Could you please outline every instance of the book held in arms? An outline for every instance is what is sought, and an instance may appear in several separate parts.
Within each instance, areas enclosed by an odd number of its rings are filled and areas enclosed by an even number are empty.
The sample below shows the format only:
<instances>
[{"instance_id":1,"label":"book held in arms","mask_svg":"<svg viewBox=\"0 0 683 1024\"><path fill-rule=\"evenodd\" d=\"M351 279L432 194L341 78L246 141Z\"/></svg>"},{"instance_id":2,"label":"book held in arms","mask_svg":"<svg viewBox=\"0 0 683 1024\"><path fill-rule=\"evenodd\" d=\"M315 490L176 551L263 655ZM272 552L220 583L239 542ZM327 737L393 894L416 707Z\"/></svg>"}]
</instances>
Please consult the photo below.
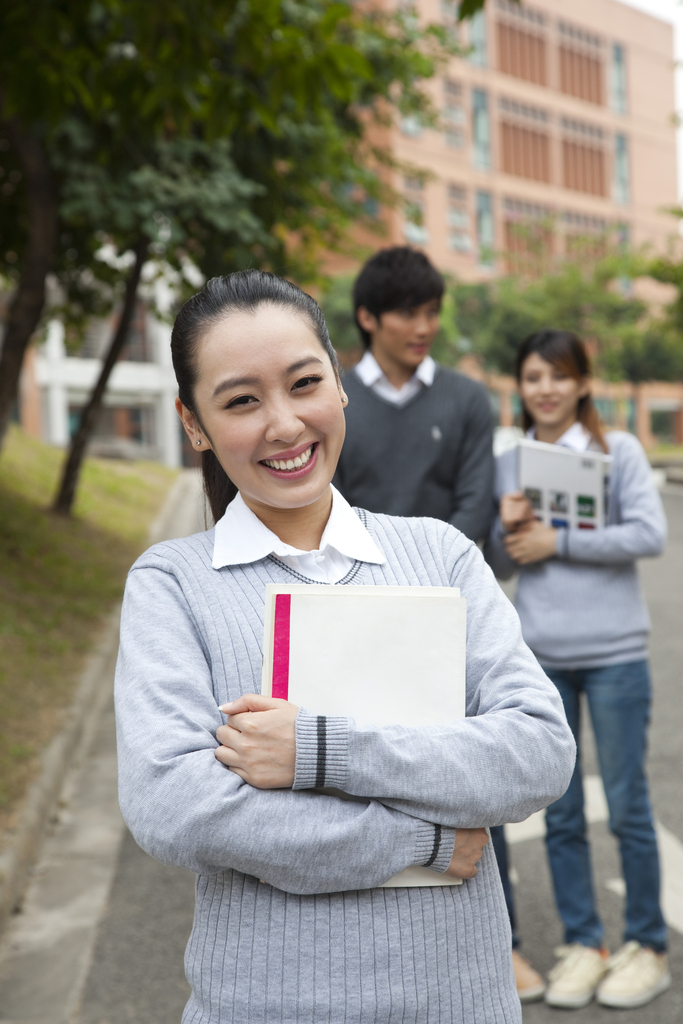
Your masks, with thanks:
<instances>
[{"instance_id":1,"label":"book held in arms","mask_svg":"<svg viewBox=\"0 0 683 1024\"><path fill-rule=\"evenodd\" d=\"M262 694L288 700L317 715L351 717L358 727L398 725L428 728L465 717L465 682L466 602L456 588L432 587L354 586L305 584L280 586L266 585ZM387 887L451 885L462 881L422 867L409 867L383 884Z\"/></svg>"},{"instance_id":2,"label":"book held in arms","mask_svg":"<svg viewBox=\"0 0 683 1024\"><path fill-rule=\"evenodd\" d=\"M559 445L540 442L525 438L518 441L518 472L519 488L529 500L536 518L553 527L591 530L605 526L609 467L613 457L590 450L581 452Z\"/></svg>"}]
</instances>

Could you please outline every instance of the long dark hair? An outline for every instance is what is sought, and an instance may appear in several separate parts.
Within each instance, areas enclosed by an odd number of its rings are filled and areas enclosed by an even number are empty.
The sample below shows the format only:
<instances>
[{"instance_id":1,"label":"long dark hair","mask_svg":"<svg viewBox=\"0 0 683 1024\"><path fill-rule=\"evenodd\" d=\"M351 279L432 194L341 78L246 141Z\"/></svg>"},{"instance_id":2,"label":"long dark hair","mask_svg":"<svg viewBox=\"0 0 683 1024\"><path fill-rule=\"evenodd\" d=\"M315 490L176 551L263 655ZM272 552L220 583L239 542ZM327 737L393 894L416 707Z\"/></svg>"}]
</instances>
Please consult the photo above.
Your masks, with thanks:
<instances>
[{"instance_id":1,"label":"long dark hair","mask_svg":"<svg viewBox=\"0 0 683 1024\"><path fill-rule=\"evenodd\" d=\"M322 311L312 297L290 282L273 274L258 270L247 270L210 279L202 290L185 303L176 316L171 339L172 360L177 381L180 401L197 419L204 430L196 407L194 395L197 379L197 350L203 336L210 327L231 312L255 312L258 307L265 304L290 309L307 321L313 329L332 364L334 371L338 373L338 360L330 339ZM227 475L212 450L204 450L202 454L202 470L204 489L215 522L223 516L228 505L237 494L237 488Z\"/></svg>"},{"instance_id":2,"label":"long dark hair","mask_svg":"<svg viewBox=\"0 0 683 1024\"><path fill-rule=\"evenodd\" d=\"M592 373L590 359L584 342L572 332L552 329L545 329L529 335L521 344L517 354L515 371L518 386L521 382L523 364L530 355L535 353L562 372L578 380L590 377ZM606 453L608 450L603 431L603 425L590 393L578 400L577 418ZM523 405L523 428L526 432L535 423Z\"/></svg>"}]
</instances>

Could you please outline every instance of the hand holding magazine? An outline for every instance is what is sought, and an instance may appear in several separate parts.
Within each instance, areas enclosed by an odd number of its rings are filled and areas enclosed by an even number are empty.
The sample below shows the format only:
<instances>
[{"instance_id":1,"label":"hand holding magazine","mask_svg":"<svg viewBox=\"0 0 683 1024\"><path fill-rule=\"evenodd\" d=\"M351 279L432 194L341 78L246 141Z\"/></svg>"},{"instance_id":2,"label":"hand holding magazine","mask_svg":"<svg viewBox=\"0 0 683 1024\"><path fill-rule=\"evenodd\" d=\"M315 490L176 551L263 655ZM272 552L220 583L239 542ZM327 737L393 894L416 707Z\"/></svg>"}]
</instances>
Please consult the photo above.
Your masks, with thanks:
<instances>
[{"instance_id":1,"label":"hand holding magazine","mask_svg":"<svg viewBox=\"0 0 683 1024\"><path fill-rule=\"evenodd\" d=\"M357 726L407 725L427 727L465 717L466 602L457 589L445 587L340 586L336 585L268 585L266 589L262 694L288 700L319 715L353 717ZM385 883L385 887L451 885L462 881L419 867L410 867Z\"/></svg>"}]
</instances>

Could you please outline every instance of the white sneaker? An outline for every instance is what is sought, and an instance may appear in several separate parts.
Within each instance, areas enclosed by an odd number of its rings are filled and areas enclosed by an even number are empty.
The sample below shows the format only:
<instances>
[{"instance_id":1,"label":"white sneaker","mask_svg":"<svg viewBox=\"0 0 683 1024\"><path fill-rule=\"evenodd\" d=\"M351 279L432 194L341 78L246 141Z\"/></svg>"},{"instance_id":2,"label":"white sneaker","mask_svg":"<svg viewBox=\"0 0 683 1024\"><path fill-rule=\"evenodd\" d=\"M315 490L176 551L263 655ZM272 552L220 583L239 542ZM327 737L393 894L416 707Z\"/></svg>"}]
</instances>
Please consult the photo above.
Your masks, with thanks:
<instances>
[{"instance_id":1,"label":"white sneaker","mask_svg":"<svg viewBox=\"0 0 683 1024\"><path fill-rule=\"evenodd\" d=\"M608 969L609 952L605 949L597 949L576 943L558 947L554 952L560 959L548 976L549 984L544 1000L551 1006L570 1009L584 1007L591 1001L601 981Z\"/></svg>"},{"instance_id":2,"label":"white sneaker","mask_svg":"<svg viewBox=\"0 0 683 1024\"><path fill-rule=\"evenodd\" d=\"M659 954L635 941L629 941L608 962L609 973L599 987L596 1000L602 1005L617 1008L637 1008L645 1005L667 989L671 983L666 954Z\"/></svg>"}]
</instances>

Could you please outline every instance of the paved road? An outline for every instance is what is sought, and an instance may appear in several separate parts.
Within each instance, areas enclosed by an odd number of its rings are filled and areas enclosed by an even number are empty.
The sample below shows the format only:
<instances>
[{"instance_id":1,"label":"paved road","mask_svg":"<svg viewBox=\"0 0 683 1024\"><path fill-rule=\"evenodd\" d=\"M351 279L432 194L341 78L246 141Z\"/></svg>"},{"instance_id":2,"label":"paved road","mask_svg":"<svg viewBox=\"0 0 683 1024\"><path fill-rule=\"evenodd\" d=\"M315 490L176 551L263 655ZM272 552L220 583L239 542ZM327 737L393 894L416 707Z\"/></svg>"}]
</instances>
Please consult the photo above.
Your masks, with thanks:
<instances>
[{"instance_id":1,"label":"paved road","mask_svg":"<svg viewBox=\"0 0 683 1024\"><path fill-rule=\"evenodd\" d=\"M65 792L65 806L36 873L36 880L0 954L0 1024L171 1024L179 1022L188 991L182 969L183 950L192 921L193 879L190 873L157 864L140 851L112 809L113 775L111 707L106 707L91 749L85 753ZM665 865L665 901L670 922L673 989L647 1008L629 1012L609 1011L593 1005L571 1015L576 1024L605 1022L639 1024L682 1024L683 1011L683 803L680 797L682 760L683 704L678 693L683 656L683 487L668 487L664 494L672 535L665 557L643 565L643 576L654 625L652 652L656 696L650 759L650 773ZM542 815L510 830L520 920L525 952L543 972L552 967L552 948L562 940L553 904L542 838ZM606 810L589 735L584 748L597 891L611 947L620 945L622 886L616 849L604 823ZM100 877L86 912L78 892L73 864L65 875L65 862L73 861L74 851L88 852L91 875L99 852ZM525 1024L557 1022L564 1014L539 1004L524 1009ZM181 532L191 532L194 513L186 505ZM106 828L101 819L103 805L109 808ZM69 879L60 891L59 878Z\"/></svg>"}]
</instances>

